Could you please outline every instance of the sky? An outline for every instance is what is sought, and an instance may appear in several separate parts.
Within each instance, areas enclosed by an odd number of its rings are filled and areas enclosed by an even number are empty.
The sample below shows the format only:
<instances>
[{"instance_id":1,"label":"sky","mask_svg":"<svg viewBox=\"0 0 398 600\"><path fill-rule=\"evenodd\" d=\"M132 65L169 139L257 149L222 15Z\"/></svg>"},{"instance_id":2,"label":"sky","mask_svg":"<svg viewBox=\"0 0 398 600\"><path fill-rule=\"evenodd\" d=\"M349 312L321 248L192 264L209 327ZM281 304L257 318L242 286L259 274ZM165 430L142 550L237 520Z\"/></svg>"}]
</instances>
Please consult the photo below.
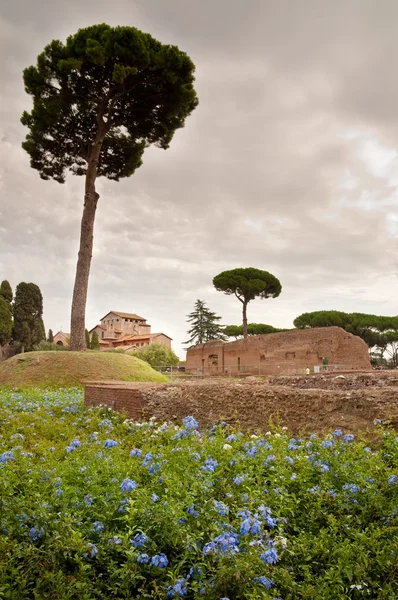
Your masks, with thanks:
<instances>
[{"instance_id":1,"label":"sky","mask_svg":"<svg viewBox=\"0 0 398 600\"><path fill-rule=\"evenodd\" d=\"M52 39L64 40L80 28L99 23L134 26L186 52L196 65L196 83L199 105L176 135L167 151L152 147L145 152L143 166L130 178L115 182L98 179L99 200L96 219L86 318L90 329L110 310L136 313L148 319L153 331L170 335L174 350L183 358L188 326L186 318L199 298L227 324L241 323L241 305L236 298L215 291L211 279L222 271L239 267L256 267L270 272L280 279L283 289L278 299L254 300L248 306L248 320L289 328L300 313L326 309L397 315L398 269L398 71L396 67L398 7L396 0L246 0L114 0L105 4L92 0L15 0L0 4L0 280L8 279L14 288L20 281L35 282L43 291L45 328L70 332L70 309L82 215L84 179L69 174L65 184L40 179L20 145L28 131L20 123L21 112L32 109L31 97L23 91L22 72Z\"/></svg>"}]
</instances>

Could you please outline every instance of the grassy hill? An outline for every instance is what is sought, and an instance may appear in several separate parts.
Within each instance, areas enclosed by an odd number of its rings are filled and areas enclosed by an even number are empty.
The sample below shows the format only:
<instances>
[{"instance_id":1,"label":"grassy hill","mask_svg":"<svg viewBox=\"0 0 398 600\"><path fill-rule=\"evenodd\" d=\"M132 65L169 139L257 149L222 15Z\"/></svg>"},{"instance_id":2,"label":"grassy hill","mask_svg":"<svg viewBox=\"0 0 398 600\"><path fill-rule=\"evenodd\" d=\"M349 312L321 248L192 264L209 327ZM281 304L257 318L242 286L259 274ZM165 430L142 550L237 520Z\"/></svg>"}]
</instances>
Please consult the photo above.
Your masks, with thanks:
<instances>
[{"instance_id":1,"label":"grassy hill","mask_svg":"<svg viewBox=\"0 0 398 600\"><path fill-rule=\"evenodd\" d=\"M9 387L61 387L80 386L84 380L152 381L167 381L166 377L157 372L146 363L134 357L119 353L106 353L88 351L84 352L64 352L51 351L47 352L32 352L18 355L0 363L0 386Z\"/></svg>"}]
</instances>

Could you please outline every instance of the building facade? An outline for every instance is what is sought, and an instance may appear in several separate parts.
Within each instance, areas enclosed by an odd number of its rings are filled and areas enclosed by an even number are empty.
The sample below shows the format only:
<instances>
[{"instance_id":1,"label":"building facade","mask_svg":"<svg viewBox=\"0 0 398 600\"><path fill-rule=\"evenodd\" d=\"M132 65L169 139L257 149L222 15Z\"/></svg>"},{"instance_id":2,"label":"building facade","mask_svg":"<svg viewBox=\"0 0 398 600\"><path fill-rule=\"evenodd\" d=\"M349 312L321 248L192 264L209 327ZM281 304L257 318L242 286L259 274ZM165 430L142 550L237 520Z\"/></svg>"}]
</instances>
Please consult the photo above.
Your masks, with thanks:
<instances>
[{"instance_id":1,"label":"building facade","mask_svg":"<svg viewBox=\"0 0 398 600\"><path fill-rule=\"evenodd\" d=\"M334 327L301 329L271 334L252 336L232 342L212 341L189 348L186 357L186 371L212 376L237 376L245 374L260 375L284 375L304 373L309 369L311 373L327 370L332 371L371 370L368 347L362 339L349 333L338 327Z\"/></svg>"},{"instance_id":2,"label":"building facade","mask_svg":"<svg viewBox=\"0 0 398 600\"><path fill-rule=\"evenodd\" d=\"M125 350L134 349L155 343L159 343L171 348L172 338L163 333L151 333L151 326L147 322L145 318L133 313L127 313L116 311L111 311L101 318L100 323L89 331L90 340L95 330L97 333L101 350L123 347Z\"/></svg>"},{"instance_id":3,"label":"building facade","mask_svg":"<svg viewBox=\"0 0 398 600\"><path fill-rule=\"evenodd\" d=\"M97 332L100 348L100 350L104 350L121 347L126 350L135 349L155 343L160 343L170 348L172 339L164 333L151 333L151 325L147 323L146 319L133 313L127 313L115 311L111 311L101 318L100 323L89 331L90 341L94 332ZM54 336L54 343L67 347L69 343L70 334L59 331Z\"/></svg>"}]
</instances>

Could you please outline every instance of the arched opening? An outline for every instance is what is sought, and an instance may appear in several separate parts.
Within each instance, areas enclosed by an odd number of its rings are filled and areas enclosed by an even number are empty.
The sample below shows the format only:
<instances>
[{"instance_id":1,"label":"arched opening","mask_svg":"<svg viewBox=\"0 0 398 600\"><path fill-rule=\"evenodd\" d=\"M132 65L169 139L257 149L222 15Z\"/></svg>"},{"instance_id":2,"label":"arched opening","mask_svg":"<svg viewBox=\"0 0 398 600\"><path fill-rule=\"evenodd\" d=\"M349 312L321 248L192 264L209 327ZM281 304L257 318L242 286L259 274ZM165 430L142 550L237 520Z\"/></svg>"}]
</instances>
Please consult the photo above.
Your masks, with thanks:
<instances>
[{"instance_id":1,"label":"arched opening","mask_svg":"<svg viewBox=\"0 0 398 600\"><path fill-rule=\"evenodd\" d=\"M57 343L58 346L63 346L64 345L62 341L60 339Z\"/></svg>"}]
</instances>

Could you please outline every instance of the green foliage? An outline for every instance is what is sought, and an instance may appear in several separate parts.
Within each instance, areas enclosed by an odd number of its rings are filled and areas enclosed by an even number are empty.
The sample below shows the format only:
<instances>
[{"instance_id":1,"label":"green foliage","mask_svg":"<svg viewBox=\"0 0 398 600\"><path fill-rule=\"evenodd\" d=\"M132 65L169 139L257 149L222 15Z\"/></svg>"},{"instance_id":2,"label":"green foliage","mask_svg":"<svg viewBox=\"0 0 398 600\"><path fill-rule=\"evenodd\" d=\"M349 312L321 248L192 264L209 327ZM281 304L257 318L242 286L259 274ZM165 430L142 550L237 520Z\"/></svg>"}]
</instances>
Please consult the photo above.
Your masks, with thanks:
<instances>
[{"instance_id":1,"label":"green foliage","mask_svg":"<svg viewBox=\"0 0 398 600\"><path fill-rule=\"evenodd\" d=\"M21 282L16 289L13 307L14 323L14 330L13 337L16 342L20 342L25 351L31 351L33 346L45 339L45 333L44 324L42 319L43 307L43 299L40 289L36 284Z\"/></svg>"},{"instance_id":2,"label":"green foliage","mask_svg":"<svg viewBox=\"0 0 398 600\"><path fill-rule=\"evenodd\" d=\"M67 39L66 44L56 40L51 42L38 57L36 66L31 66L24 70L25 91L33 97L33 110L29 113L24 111L21 122L30 129L23 146L30 156L32 167L38 170L42 178L64 182L66 169L77 175L84 175L93 144L100 139L103 143L97 170L98 175L115 180L132 175L142 163L142 156L146 146L153 145L167 149L176 129L183 127L185 119L198 104L194 86L194 65L187 55L175 46L163 45L152 37L133 27L110 27L104 23L81 29Z\"/></svg>"},{"instance_id":3,"label":"green foliage","mask_svg":"<svg viewBox=\"0 0 398 600\"><path fill-rule=\"evenodd\" d=\"M87 329L85 329L85 334L86 348L89 349L90 349L91 345L90 335ZM98 335L97 337L97 342L98 340Z\"/></svg>"},{"instance_id":4,"label":"green foliage","mask_svg":"<svg viewBox=\"0 0 398 600\"><path fill-rule=\"evenodd\" d=\"M0 294L0 347L10 342L12 334L13 321L12 320L12 312L11 307L8 301Z\"/></svg>"},{"instance_id":5,"label":"green foliage","mask_svg":"<svg viewBox=\"0 0 398 600\"><path fill-rule=\"evenodd\" d=\"M265 324L249 323L247 327L248 329L248 335L260 335L272 333L277 333L287 331L287 329L282 329L276 328L270 325ZM243 336L243 325L228 325L223 328L224 334L229 337L233 337L237 338Z\"/></svg>"},{"instance_id":6,"label":"green foliage","mask_svg":"<svg viewBox=\"0 0 398 600\"><path fill-rule=\"evenodd\" d=\"M54 351L68 351L68 348L65 346L56 344L56 343L48 341L49 340L43 340L36 344L33 348L34 351L47 351L45 352Z\"/></svg>"},{"instance_id":7,"label":"green foliage","mask_svg":"<svg viewBox=\"0 0 398 600\"><path fill-rule=\"evenodd\" d=\"M90 348L93 350L99 350L100 348L98 335L96 331L94 331L92 335L91 340Z\"/></svg>"},{"instance_id":8,"label":"green foliage","mask_svg":"<svg viewBox=\"0 0 398 600\"><path fill-rule=\"evenodd\" d=\"M173 366L179 364L179 357L175 354L171 348L159 343L154 343L147 346L144 346L136 350L128 352L130 354L148 363L153 367Z\"/></svg>"},{"instance_id":9,"label":"green foliage","mask_svg":"<svg viewBox=\"0 0 398 600\"><path fill-rule=\"evenodd\" d=\"M192 325L188 332L190 339L183 344L192 345L201 344L211 340L224 340L225 336L223 332L223 328L219 323L221 317L216 315L216 313L209 310L203 301L197 300L195 303L193 312L189 313L187 321Z\"/></svg>"},{"instance_id":10,"label":"green foliage","mask_svg":"<svg viewBox=\"0 0 398 600\"><path fill-rule=\"evenodd\" d=\"M213 279L213 284L217 291L221 291L228 295L235 295L243 305L243 336L246 338L248 334L246 309L249 302L257 297L264 299L278 297L282 291L282 287L279 280L273 275L268 272L253 268L238 268L236 269L222 272Z\"/></svg>"},{"instance_id":11,"label":"green foliage","mask_svg":"<svg viewBox=\"0 0 398 600\"><path fill-rule=\"evenodd\" d=\"M339 434L293 440L283 429L254 437L220 424L208 432L199 430L193 418L186 418L184 427L168 423L136 423L106 408L84 408L80 390L67 389L49 392L0 393L1 481L0 590L5 599L56 598L60 600L115 600L180 598L180 593L171 593L179 580L186 589L185 600L229 598L233 600L309 599L326 600L395 599L397 587L396 536L397 527L398 439L394 431L380 430L376 446ZM164 569L151 564L153 557L165 554L169 563Z\"/></svg>"},{"instance_id":12,"label":"green foliage","mask_svg":"<svg viewBox=\"0 0 398 600\"><path fill-rule=\"evenodd\" d=\"M3 280L0 285L0 296L1 296L10 304L11 304L13 297L12 289L10 284L7 280Z\"/></svg>"},{"instance_id":13,"label":"green foliage","mask_svg":"<svg viewBox=\"0 0 398 600\"><path fill-rule=\"evenodd\" d=\"M52 344L54 340L53 332L51 328L50 330L49 328L47 341Z\"/></svg>"}]
</instances>

